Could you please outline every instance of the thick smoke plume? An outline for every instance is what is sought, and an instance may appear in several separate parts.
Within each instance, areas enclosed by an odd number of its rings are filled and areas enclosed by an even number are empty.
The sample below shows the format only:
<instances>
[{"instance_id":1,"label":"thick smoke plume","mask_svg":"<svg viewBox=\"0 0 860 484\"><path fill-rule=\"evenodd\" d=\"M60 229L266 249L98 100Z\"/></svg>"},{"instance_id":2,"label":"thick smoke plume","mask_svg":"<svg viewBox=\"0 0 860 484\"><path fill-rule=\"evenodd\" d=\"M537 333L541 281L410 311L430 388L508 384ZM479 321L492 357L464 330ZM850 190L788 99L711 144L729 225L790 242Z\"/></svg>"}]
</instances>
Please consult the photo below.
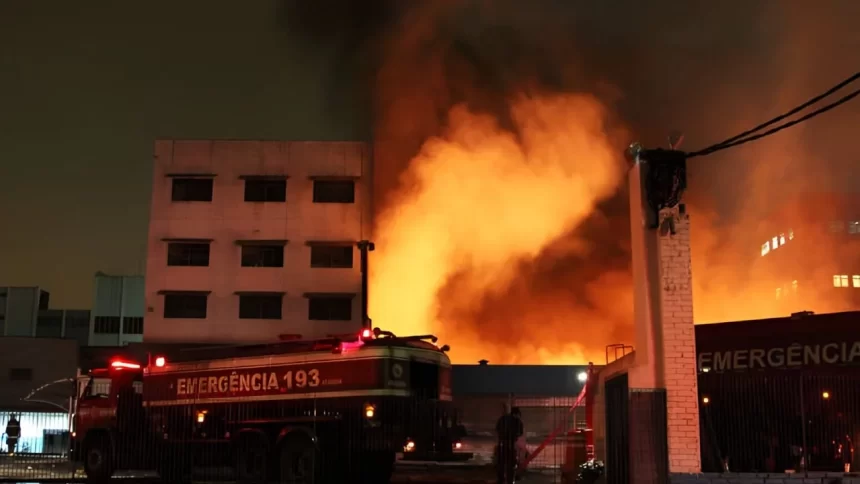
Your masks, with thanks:
<instances>
[{"instance_id":1,"label":"thick smoke plume","mask_svg":"<svg viewBox=\"0 0 860 484\"><path fill-rule=\"evenodd\" d=\"M401 2L393 0L296 2L284 11L291 32L301 32L312 52L333 58L332 83L345 82L358 89L333 89L332 104L341 104L344 96L367 99L373 122L378 250L372 262L371 315L379 326L405 333L433 331L453 346L454 360L531 363L601 362L605 344L629 342L632 334L627 211L620 152L633 138L651 146L663 145L670 129L686 132L685 149L695 149L735 134L802 101L851 73L859 46L852 21L860 15L860 4L851 0L833 1L824 10L803 2L768 1L745 3L742 16L734 5L702 1L677 2L469 1ZM693 217L693 272L696 321L707 322L783 315L771 295L784 281L751 275L768 221L787 199L802 197L805 191L845 190L859 155L847 143L857 108L848 108L766 140L691 163L688 199ZM822 312L830 308L808 290L798 306ZM617 130L619 117L635 137Z\"/></svg>"}]
</instances>

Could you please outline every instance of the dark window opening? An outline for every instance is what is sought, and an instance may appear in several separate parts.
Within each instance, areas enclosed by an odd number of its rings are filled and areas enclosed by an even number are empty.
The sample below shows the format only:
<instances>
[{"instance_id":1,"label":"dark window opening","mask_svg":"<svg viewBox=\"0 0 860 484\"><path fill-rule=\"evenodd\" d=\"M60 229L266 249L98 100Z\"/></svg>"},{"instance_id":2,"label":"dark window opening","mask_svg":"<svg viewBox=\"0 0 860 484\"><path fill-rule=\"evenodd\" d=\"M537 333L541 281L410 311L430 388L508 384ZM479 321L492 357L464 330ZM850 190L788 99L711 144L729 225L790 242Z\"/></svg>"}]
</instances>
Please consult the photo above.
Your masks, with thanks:
<instances>
[{"instance_id":1,"label":"dark window opening","mask_svg":"<svg viewBox=\"0 0 860 484\"><path fill-rule=\"evenodd\" d=\"M33 378L33 370L30 368L9 368L9 380L14 381L31 381Z\"/></svg>"},{"instance_id":2,"label":"dark window opening","mask_svg":"<svg viewBox=\"0 0 860 484\"><path fill-rule=\"evenodd\" d=\"M204 243L172 242L168 244L167 266L189 266L204 267L209 266L210 250L210 244Z\"/></svg>"},{"instance_id":3,"label":"dark window opening","mask_svg":"<svg viewBox=\"0 0 860 484\"><path fill-rule=\"evenodd\" d=\"M144 317L124 317L123 320L123 334L143 334L143 325Z\"/></svg>"},{"instance_id":4,"label":"dark window opening","mask_svg":"<svg viewBox=\"0 0 860 484\"><path fill-rule=\"evenodd\" d=\"M332 321L348 321L352 319L352 297L323 296L325 297L309 297L309 314L308 318L311 320Z\"/></svg>"},{"instance_id":5,"label":"dark window opening","mask_svg":"<svg viewBox=\"0 0 860 484\"><path fill-rule=\"evenodd\" d=\"M286 179L245 179L244 201L249 202L286 202Z\"/></svg>"},{"instance_id":6,"label":"dark window opening","mask_svg":"<svg viewBox=\"0 0 860 484\"><path fill-rule=\"evenodd\" d=\"M213 178L174 178L172 181L172 201L192 201L211 202L213 198Z\"/></svg>"},{"instance_id":7,"label":"dark window opening","mask_svg":"<svg viewBox=\"0 0 860 484\"><path fill-rule=\"evenodd\" d=\"M355 203L355 182L352 180L314 180L313 195L313 203Z\"/></svg>"},{"instance_id":8,"label":"dark window opening","mask_svg":"<svg viewBox=\"0 0 860 484\"><path fill-rule=\"evenodd\" d=\"M239 319L282 319L282 295L257 295L240 295L239 314Z\"/></svg>"},{"instance_id":9,"label":"dark window opening","mask_svg":"<svg viewBox=\"0 0 860 484\"><path fill-rule=\"evenodd\" d=\"M243 245L241 249L241 267L284 267L284 247L279 245Z\"/></svg>"},{"instance_id":10,"label":"dark window opening","mask_svg":"<svg viewBox=\"0 0 860 484\"><path fill-rule=\"evenodd\" d=\"M315 245L311 247L311 268L353 268L353 255L354 251L351 245Z\"/></svg>"},{"instance_id":11,"label":"dark window opening","mask_svg":"<svg viewBox=\"0 0 860 484\"><path fill-rule=\"evenodd\" d=\"M37 337L45 337L58 338L62 337L62 333L63 319L62 315L54 315L48 316L40 315L38 318L36 332Z\"/></svg>"},{"instance_id":12,"label":"dark window opening","mask_svg":"<svg viewBox=\"0 0 860 484\"><path fill-rule=\"evenodd\" d=\"M173 319L185 318L186 319L205 319L207 316L207 295L203 294L165 294L164 299L164 318Z\"/></svg>"},{"instance_id":13,"label":"dark window opening","mask_svg":"<svg viewBox=\"0 0 860 484\"><path fill-rule=\"evenodd\" d=\"M120 326L120 316L96 316L94 319L94 333L99 334L118 334Z\"/></svg>"}]
</instances>

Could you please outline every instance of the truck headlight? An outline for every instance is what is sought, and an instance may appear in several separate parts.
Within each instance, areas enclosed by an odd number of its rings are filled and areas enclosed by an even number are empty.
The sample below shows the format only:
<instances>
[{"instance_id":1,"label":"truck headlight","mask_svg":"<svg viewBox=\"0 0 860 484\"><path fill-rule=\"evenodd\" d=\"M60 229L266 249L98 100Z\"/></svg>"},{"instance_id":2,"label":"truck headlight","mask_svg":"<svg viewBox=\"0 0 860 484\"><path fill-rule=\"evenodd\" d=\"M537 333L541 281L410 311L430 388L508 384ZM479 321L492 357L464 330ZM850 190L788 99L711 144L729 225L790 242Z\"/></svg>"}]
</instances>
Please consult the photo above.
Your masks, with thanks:
<instances>
[{"instance_id":1,"label":"truck headlight","mask_svg":"<svg viewBox=\"0 0 860 484\"><path fill-rule=\"evenodd\" d=\"M376 414L376 409L374 405L370 404L366 404L364 407L364 416L369 419L375 418Z\"/></svg>"}]
</instances>

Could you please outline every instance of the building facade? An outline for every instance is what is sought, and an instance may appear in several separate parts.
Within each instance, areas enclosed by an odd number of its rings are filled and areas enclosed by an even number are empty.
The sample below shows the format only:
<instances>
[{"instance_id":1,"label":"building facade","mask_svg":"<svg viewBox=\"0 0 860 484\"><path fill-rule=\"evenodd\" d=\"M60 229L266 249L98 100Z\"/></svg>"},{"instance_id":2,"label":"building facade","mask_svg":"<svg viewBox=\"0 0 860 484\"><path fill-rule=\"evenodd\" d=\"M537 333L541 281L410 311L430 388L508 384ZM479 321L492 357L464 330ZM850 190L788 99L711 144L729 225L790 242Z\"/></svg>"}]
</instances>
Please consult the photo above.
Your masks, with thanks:
<instances>
[{"instance_id":1,"label":"building facade","mask_svg":"<svg viewBox=\"0 0 860 484\"><path fill-rule=\"evenodd\" d=\"M309 338L354 332L360 328L360 271L356 242L369 236L371 225L370 187L371 165L368 144L357 142L201 141L160 140L156 142L147 257L144 336L146 342L225 343L267 342L298 336Z\"/></svg>"},{"instance_id":2,"label":"building facade","mask_svg":"<svg viewBox=\"0 0 860 484\"><path fill-rule=\"evenodd\" d=\"M43 338L59 338L75 340L81 347L90 344L91 311L87 310L44 309L39 311L38 315L36 337Z\"/></svg>"},{"instance_id":3,"label":"building facade","mask_svg":"<svg viewBox=\"0 0 860 484\"><path fill-rule=\"evenodd\" d=\"M128 276L97 273L94 279L94 299L91 314L91 321L89 325L88 344L92 346L123 346L128 344L141 342L143 337L145 308L145 284L143 276L136 275Z\"/></svg>"},{"instance_id":4,"label":"building facade","mask_svg":"<svg viewBox=\"0 0 860 484\"><path fill-rule=\"evenodd\" d=\"M39 311L48 310L50 294L38 287L0 287L0 335L7 336L34 337L38 334L37 324L39 317Z\"/></svg>"},{"instance_id":5,"label":"building facade","mask_svg":"<svg viewBox=\"0 0 860 484\"><path fill-rule=\"evenodd\" d=\"M761 246L756 249L760 255L750 268L752 279L759 290L761 299L773 301L776 308L775 314L787 315L796 312L809 310L818 313L860 310L860 197L828 194L813 194L792 203L788 203L769 218L760 230Z\"/></svg>"}]
</instances>

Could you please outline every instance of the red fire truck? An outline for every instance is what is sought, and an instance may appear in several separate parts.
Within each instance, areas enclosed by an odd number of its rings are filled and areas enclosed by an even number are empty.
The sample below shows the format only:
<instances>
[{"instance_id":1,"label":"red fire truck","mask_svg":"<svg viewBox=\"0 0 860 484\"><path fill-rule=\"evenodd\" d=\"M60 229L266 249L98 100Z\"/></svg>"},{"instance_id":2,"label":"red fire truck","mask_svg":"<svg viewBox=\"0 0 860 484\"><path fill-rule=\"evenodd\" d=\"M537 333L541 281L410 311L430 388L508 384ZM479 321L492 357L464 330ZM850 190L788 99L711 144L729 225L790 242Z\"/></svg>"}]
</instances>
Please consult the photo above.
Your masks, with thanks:
<instances>
[{"instance_id":1,"label":"red fire truck","mask_svg":"<svg viewBox=\"0 0 860 484\"><path fill-rule=\"evenodd\" d=\"M90 372L76 407L74 436L76 453L91 481L104 481L120 470L143 469L157 470L165 481L186 481L194 468L230 467L239 482L348 482L351 478L363 483L388 482L398 453L433 455L452 453L457 446L451 405L450 364L446 346L438 347L434 336L399 337L376 328L350 338L284 342L271 345L241 346L188 350L172 355L150 355L146 365L124 359L113 360L107 368Z\"/></svg>"}]
</instances>

